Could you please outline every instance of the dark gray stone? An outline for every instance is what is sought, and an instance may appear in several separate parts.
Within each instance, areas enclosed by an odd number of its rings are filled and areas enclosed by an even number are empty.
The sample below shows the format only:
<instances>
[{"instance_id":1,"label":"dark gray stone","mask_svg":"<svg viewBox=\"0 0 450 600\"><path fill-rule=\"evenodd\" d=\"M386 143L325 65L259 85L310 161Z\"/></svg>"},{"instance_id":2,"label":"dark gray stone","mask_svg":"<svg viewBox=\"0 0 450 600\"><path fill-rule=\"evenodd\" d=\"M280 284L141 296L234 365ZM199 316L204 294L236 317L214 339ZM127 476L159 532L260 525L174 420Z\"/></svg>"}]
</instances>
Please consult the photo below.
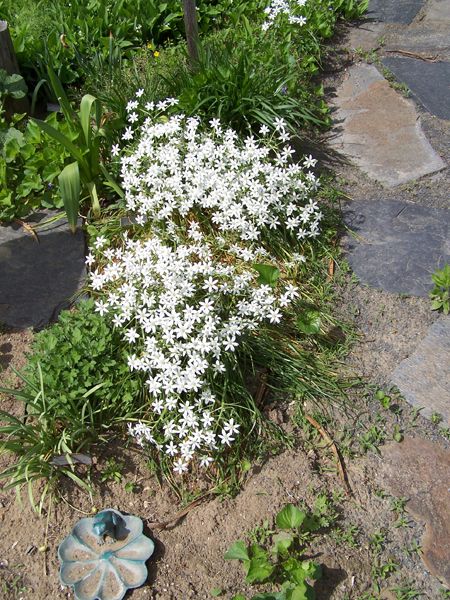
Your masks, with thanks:
<instances>
[{"instance_id":1,"label":"dark gray stone","mask_svg":"<svg viewBox=\"0 0 450 600\"><path fill-rule=\"evenodd\" d=\"M430 62L413 58L397 57L387 57L382 60L384 65L390 69L397 79L407 85L416 99L428 111L439 118L450 120L450 62Z\"/></svg>"},{"instance_id":2,"label":"dark gray stone","mask_svg":"<svg viewBox=\"0 0 450 600\"><path fill-rule=\"evenodd\" d=\"M432 286L431 275L438 268L442 268L446 262L450 262L450 210L432 208L410 203L391 201L350 202L344 210L344 219L351 231L346 238L345 242L351 267L360 280L366 284L389 292L426 297Z\"/></svg>"},{"instance_id":3,"label":"dark gray stone","mask_svg":"<svg viewBox=\"0 0 450 600\"><path fill-rule=\"evenodd\" d=\"M0 227L0 323L13 328L21 328L33 327L39 329L55 319L61 310L70 305L72 297L80 289L85 277L85 245L83 233L79 228L75 235L69 231L66 220L60 220L37 230L38 241L22 227L18 225ZM46 220L51 216L46 213L41 213L33 218L32 224Z\"/></svg>"},{"instance_id":4,"label":"dark gray stone","mask_svg":"<svg viewBox=\"0 0 450 600\"><path fill-rule=\"evenodd\" d=\"M400 364L394 371L391 378L392 382L398 387L405 398L411 405L422 409L422 414L430 418L433 413L441 414L446 424L450 426L450 316L441 316L430 328L427 334L413 354L404 360Z\"/></svg>"},{"instance_id":5,"label":"dark gray stone","mask_svg":"<svg viewBox=\"0 0 450 600\"><path fill-rule=\"evenodd\" d=\"M370 19L387 23L392 23L407 24L411 23L424 4L426 0L370 0L368 9L366 16Z\"/></svg>"}]
</instances>

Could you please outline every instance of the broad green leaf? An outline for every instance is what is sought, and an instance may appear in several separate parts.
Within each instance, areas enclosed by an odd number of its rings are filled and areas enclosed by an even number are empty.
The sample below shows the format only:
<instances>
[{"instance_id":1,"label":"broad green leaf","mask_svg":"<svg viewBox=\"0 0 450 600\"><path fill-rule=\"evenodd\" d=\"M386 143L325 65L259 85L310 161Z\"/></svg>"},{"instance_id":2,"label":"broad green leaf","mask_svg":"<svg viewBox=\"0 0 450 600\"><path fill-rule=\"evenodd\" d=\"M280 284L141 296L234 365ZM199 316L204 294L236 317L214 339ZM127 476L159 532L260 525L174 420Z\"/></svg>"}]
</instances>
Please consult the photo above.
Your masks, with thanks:
<instances>
[{"instance_id":1,"label":"broad green leaf","mask_svg":"<svg viewBox=\"0 0 450 600\"><path fill-rule=\"evenodd\" d=\"M82 99L80 105L79 117L87 148L90 148L91 142L92 133L91 120L91 116L92 108L96 108L96 105L98 102L97 98L89 94L85 94Z\"/></svg>"},{"instance_id":2,"label":"broad green leaf","mask_svg":"<svg viewBox=\"0 0 450 600\"><path fill-rule=\"evenodd\" d=\"M276 523L279 528L287 530L291 529L295 529L299 527L303 522L306 516L306 514L293 505L289 504L282 509L276 516Z\"/></svg>"},{"instance_id":3,"label":"broad green leaf","mask_svg":"<svg viewBox=\"0 0 450 600\"><path fill-rule=\"evenodd\" d=\"M46 122L38 119L32 119L41 129L45 133L61 144L69 152L71 156L81 164L86 162L80 149L66 136L52 126Z\"/></svg>"},{"instance_id":4,"label":"broad green leaf","mask_svg":"<svg viewBox=\"0 0 450 600\"><path fill-rule=\"evenodd\" d=\"M228 560L249 560L249 557L246 545L243 541L237 541L231 546L225 554L224 558Z\"/></svg>"},{"instance_id":5,"label":"broad green leaf","mask_svg":"<svg viewBox=\"0 0 450 600\"><path fill-rule=\"evenodd\" d=\"M273 549L272 551L276 554L282 554L286 552L292 544L293 540L293 536L289 533L285 531L279 533L273 537Z\"/></svg>"},{"instance_id":6,"label":"broad green leaf","mask_svg":"<svg viewBox=\"0 0 450 600\"><path fill-rule=\"evenodd\" d=\"M210 592L211 596L216 597L217 597L221 596L223 592L221 588L213 588Z\"/></svg>"},{"instance_id":7,"label":"broad green leaf","mask_svg":"<svg viewBox=\"0 0 450 600\"><path fill-rule=\"evenodd\" d=\"M255 270L259 273L258 281L260 284L274 286L279 278L280 276L280 272L278 268L271 265L261 264L256 263L252 265Z\"/></svg>"},{"instance_id":8,"label":"broad green leaf","mask_svg":"<svg viewBox=\"0 0 450 600\"><path fill-rule=\"evenodd\" d=\"M78 163L74 162L66 166L61 173L58 178L60 190L70 227L73 233L76 231L77 225L81 188L80 177Z\"/></svg>"},{"instance_id":9,"label":"broad green leaf","mask_svg":"<svg viewBox=\"0 0 450 600\"><path fill-rule=\"evenodd\" d=\"M248 570L247 575L245 581L250 584L256 582L260 583L266 581L271 575L274 569L274 567L268 560L266 556L260 556L251 559L248 566Z\"/></svg>"},{"instance_id":10,"label":"broad green leaf","mask_svg":"<svg viewBox=\"0 0 450 600\"><path fill-rule=\"evenodd\" d=\"M48 74L49 78L53 91L59 102L63 113L66 118L74 128L78 125L77 120L77 115L70 103L62 85L60 80L51 67L48 67Z\"/></svg>"},{"instance_id":11,"label":"broad green leaf","mask_svg":"<svg viewBox=\"0 0 450 600\"><path fill-rule=\"evenodd\" d=\"M297 325L298 329L304 333L309 335L316 334L320 331L321 324L321 320L319 312L309 310L311 311L305 311L302 315L298 317L297 321Z\"/></svg>"},{"instance_id":12,"label":"broad green leaf","mask_svg":"<svg viewBox=\"0 0 450 600\"><path fill-rule=\"evenodd\" d=\"M316 580L320 578L322 574L322 570L320 565L311 560L307 560L302 562L302 567L305 572L308 579L312 579Z\"/></svg>"},{"instance_id":13,"label":"broad green leaf","mask_svg":"<svg viewBox=\"0 0 450 600\"><path fill-rule=\"evenodd\" d=\"M294 588L288 597L291 600L313 600L315 596L314 592L307 582L303 582Z\"/></svg>"}]
</instances>

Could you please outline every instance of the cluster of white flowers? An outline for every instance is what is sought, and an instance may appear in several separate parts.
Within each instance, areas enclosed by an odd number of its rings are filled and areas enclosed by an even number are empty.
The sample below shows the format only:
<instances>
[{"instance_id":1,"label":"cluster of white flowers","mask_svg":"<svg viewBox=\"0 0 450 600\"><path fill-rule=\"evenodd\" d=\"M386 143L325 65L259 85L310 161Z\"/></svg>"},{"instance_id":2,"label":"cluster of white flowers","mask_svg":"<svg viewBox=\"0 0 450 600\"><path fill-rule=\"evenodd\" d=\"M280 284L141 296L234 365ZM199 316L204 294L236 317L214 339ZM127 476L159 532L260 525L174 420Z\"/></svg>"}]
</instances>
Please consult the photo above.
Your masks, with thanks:
<instances>
[{"instance_id":1,"label":"cluster of white flowers","mask_svg":"<svg viewBox=\"0 0 450 600\"><path fill-rule=\"evenodd\" d=\"M222 129L219 120L212 120L210 133L202 132L199 119L176 115L163 122L147 119L142 128L138 144L134 152L122 160L122 177L128 209L136 214L138 224L147 221L165 222L166 227L172 223L183 221L192 213L206 215L217 230L245 243L259 241L266 230L283 226L300 238L317 236L320 213L316 202L309 198L318 185L317 179L311 171L305 173L304 169L314 166L316 161L309 156L302 165L290 161L294 150L288 144L277 153L274 160L268 159L272 149L249 135L242 143L233 129ZM275 124L278 138L288 142L289 136L280 118Z\"/></svg>"},{"instance_id":2,"label":"cluster of white flowers","mask_svg":"<svg viewBox=\"0 0 450 600\"><path fill-rule=\"evenodd\" d=\"M99 294L95 309L102 315L108 315L113 325L121 330L124 340L130 347L128 363L130 369L144 374L154 416L150 424L130 424L129 431L141 445L150 444L173 459L174 470L179 474L187 471L192 460L197 459L203 467L211 463L214 452L231 444L240 430L236 415L211 391L212 382L226 371L227 357L236 351L244 335L255 330L264 322L280 323L283 311L298 295L297 287L283 280L274 287L258 283L258 272L251 266L256 262L274 262L264 244L264 237L270 229L288 231L299 239L317 236L321 214L317 205L309 196L318 184L310 169L316 161L308 156L301 165L290 162L293 150L288 146L272 155L268 145L251 137L241 142L234 131L222 128L219 121L213 120L205 132L199 120L179 115L160 119L160 111L172 105L174 101L165 101L163 106L145 106L156 114L146 119L140 128L134 148L120 160L127 207L135 214L138 225L146 224L145 234L133 239L125 232L116 247L108 247L106 238L98 237L86 261L92 268L90 279L92 289ZM275 123L279 138L287 137L283 121ZM129 114L139 108L136 99L127 106Z\"/></svg>"},{"instance_id":3,"label":"cluster of white flowers","mask_svg":"<svg viewBox=\"0 0 450 600\"><path fill-rule=\"evenodd\" d=\"M266 20L261 27L265 32L273 25L280 15L286 15L288 19L289 24L293 24L302 26L306 24L307 20L305 16L297 14L298 10L306 5L307 0L271 0L270 4L265 10Z\"/></svg>"}]
</instances>

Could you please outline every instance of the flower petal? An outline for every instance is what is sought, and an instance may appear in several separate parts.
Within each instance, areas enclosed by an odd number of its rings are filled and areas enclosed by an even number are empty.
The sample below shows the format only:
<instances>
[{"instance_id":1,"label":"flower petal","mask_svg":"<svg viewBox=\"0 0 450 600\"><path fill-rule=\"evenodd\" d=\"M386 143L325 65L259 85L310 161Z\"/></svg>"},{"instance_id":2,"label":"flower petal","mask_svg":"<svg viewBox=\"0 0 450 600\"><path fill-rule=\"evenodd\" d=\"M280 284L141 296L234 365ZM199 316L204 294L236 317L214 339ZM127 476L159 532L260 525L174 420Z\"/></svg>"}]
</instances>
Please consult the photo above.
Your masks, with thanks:
<instances>
[{"instance_id":1,"label":"flower petal","mask_svg":"<svg viewBox=\"0 0 450 600\"><path fill-rule=\"evenodd\" d=\"M67 562L63 563L60 569L60 578L63 585L72 586L90 576L98 567L98 560L94 560L91 562Z\"/></svg>"},{"instance_id":2,"label":"flower petal","mask_svg":"<svg viewBox=\"0 0 450 600\"><path fill-rule=\"evenodd\" d=\"M127 587L121 579L112 563L106 560L104 561L105 567L105 575L103 578L100 591L98 593L99 597L105 600L121 600L127 591ZM82 598L81 600L85 600L86 599Z\"/></svg>"},{"instance_id":3,"label":"flower petal","mask_svg":"<svg viewBox=\"0 0 450 600\"><path fill-rule=\"evenodd\" d=\"M61 562L69 561L70 562L79 561L83 562L92 560L97 558L97 554L89 547L84 544L80 539L70 534L60 545L58 551L58 555Z\"/></svg>"},{"instance_id":4,"label":"flower petal","mask_svg":"<svg viewBox=\"0 0 450 600\"><path fill-rule=\"evenodd\" d=\"M105 580L107 573L107 565L106 561L98 561L95 565L96 568L86 577L74 585L74 592L76 600L95 600L100 596ZM106 596L102 597L106 599Z\"/></svg>"},{"instance_id":5,"label":"flower petal","mask_svg":"<svg viewBox=\"0 0 450 600\"><path fill-rule=\"evenodd\" d=\"M144 562L153 554L155 546L153 541L149 538L142 534L130 542L114 553L114 556L119 559L126 559L136 561L142 561Z\"/></svg>"},{"instance_id":6,"label":"flower petal","mask_svg":"<svg viewBox=\"0 0 450 600\"><path fill-rule=\"evenodd\" d=\"M116 557L112 557L111 562L120 578L126 586L128 588L135 588L144 584L147 578L148 574L147 568L144 561L136 561L123 559L119 559Z\"/></svg>"}]
</instances>

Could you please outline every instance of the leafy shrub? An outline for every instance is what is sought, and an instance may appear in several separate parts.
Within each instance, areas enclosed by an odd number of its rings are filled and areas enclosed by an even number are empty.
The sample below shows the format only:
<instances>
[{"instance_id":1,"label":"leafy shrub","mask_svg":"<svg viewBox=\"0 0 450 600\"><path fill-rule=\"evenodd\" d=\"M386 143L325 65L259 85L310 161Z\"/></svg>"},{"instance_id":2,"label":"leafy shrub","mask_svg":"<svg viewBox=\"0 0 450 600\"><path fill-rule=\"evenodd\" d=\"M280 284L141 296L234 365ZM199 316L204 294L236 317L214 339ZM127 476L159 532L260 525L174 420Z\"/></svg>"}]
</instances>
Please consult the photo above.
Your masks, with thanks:
<instances>
[{"instance_id":1,"label":"leafy shrub","mask_svg":"<svg viewBox=\"0 0 450 600\"><path fill-rule=\"evenodd\" d=\"M19 491L23 486L27 486L30 503L35 510L41 511L48 492L53 490L60 477L66 475L81 487L88 489L86 483L76 474L75 463L90 464L89 456L77 454L86 448L90 442L98 438L98 410L92 410L89 398L96 388L86 391L81 397L73 398L63 404L57 396L48 397L44 386L41 368L39 364L32 373L34 381L21 376L26 386L23 391L0 388L0 392L13 397L24 404L26 414L22 418L0 410L0 452L7 452L14 455L15 461L0 473L0 479L9 479L4 489L15 488ZM39 490L40 500L36 505L33 483L45 479L43 487Z\"/></svg>"},{"instance_id":2,"label":"leafy shrub","mask_svg":"<svg viewBox=\"0 0 450 600\"><path fill-rule=\"evenodd\" d=\"M247 23L246 27L231 29L207 38L201 46L198 66L193 70L186 60L178 62L178 69L164 77L169 84L169 94L179 99L181 110L190 115L200 114L210 118L217 117L240 131L258 128L262 125L272 127L275 119L280 118L284 120L291 131L311 125L324 126L327 122L327 108L320 96L320 89L310 84L307 75L301 66L301 56L294 41L290 39L280 40L276 31L262 32L259 27L252 27Z\"/></svg>"},{"instance_id":3,"label":"leafy shrub","mask_svg":"<svg viewBox=\"0 0 450 600\"><path fill-rule=\"evenodd\" d=\"M93 302L88 300L79 302L75 310L62 312L57 323L51 327L38 333L33 344L33 353L29 356L28 377L36 385L36 368L39 363L42 369L42 377L47 396L55 400L62 407L75 402L95 386L102 384L96 391L89 396L91 409L97 414L96 421L100 428L107 428L117 418L122 418L137 410L145 402L141 379L129 371L123 346L119 336L101 316L93 310Z\"/></svg>"},{"instance_id":4,"label":"leafy shrub","mask_svg":"<svg viewBox=\"0 0 450 600\"><path fill-rule=\"evenodd\" d=\"M434 288L429 294L432 301L432 310L442 310L445 315L449 314L450 310L450 264L446 264L441 270L438 269L432 276L432 280L434 284Z\"/></svg>"},{"instance_id":5,"label":"leafy shrub","mask_svg":"<svg viewBox=\"0 0 450 600\"><path fill-rule=\"evenodd\" d=\"M52 66L64 85L76 82L80 78L79 61L88 61L95 57L107 55L110 35L114 38L122 56L130 56L131 51L148 42L160 45L170 41L179 41L184 35L182 0L167 0L163 2L156 0L79 0L70 3L60 0L50 3L43 0L33 3L22 0L2 0L3 16L11 25L13 41L21 64L28 72L28 76L37 81L46 77L47 66ZM265 3L260 0L204 0L198 4L199 31L205 32L229 22L236 22L244 12L248 14L263 9Z\"/></svg>"},{"instance_id":6,"label":"leafy shrub","mask_svg":"<svg viewBox=\"0 0 450 600\"><path fill-rule=\"evenodd\" d=\"M309 537L309 532L315 531L315 515L309 515L293 505L287 505L276 515L276 524L279 532L272 531L272 546L269 550L261 543L252 543L249 547L242 541L235 542L224 555L226 560L238 560L242 562L246 575L245 582L250 585L257 584L269 584L273 590L250 596L252 600L314 600L315 596L313 588L310 582L319 579L321 575L320 565L305 557L305 543ZM234 595L233 600L246 600L243 594Z\"/></svg>"},{"instance_id":7,"label":"leafy shrub","mask_svg":"<svg viewBox=\"0 0 450 600\"><path fill-rule=\"evenodd\" d=\"M22 218L35 209L40 207L51 208L61 208L63 204L55 181L62 169L68 153L55 141L49 136L42 132L36 124L29 120L25 125L24 115L15 115L10 124L0 122L0 221L7 221L17 218ZM62 134L73 139L73 134L66 123L58 121L56 113L52 113L45 119L46 123Z\"/></svg>"}]
</instances>

